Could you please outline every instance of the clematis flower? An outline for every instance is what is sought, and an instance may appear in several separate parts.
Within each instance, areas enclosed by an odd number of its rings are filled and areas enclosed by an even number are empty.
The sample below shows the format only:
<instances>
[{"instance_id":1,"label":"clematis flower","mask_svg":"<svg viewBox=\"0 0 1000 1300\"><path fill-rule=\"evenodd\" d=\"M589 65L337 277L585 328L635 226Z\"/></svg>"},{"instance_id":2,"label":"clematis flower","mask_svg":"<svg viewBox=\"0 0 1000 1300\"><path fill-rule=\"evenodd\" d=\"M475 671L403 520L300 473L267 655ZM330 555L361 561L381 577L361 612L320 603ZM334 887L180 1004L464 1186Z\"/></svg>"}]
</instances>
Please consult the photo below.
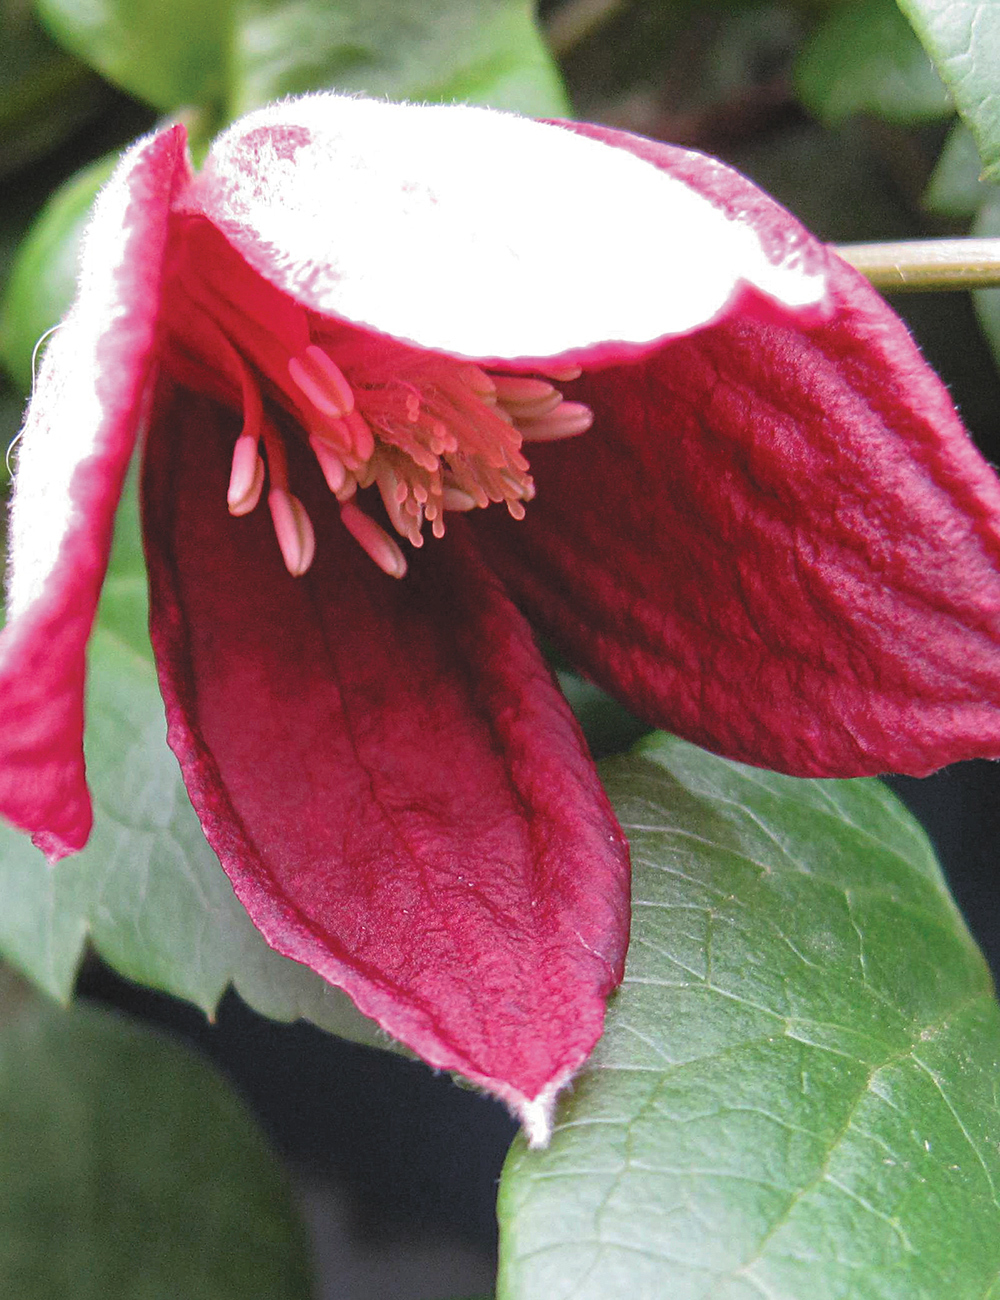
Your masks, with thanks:
<instances>
[{"instance_id":1,"label":"clematis flower","mask_svg":"<svg viewBox=\"0 0 1000 1300\"><path fill-rule=\"evenodd\" d=\"M526 616L590 676L643 716L731 757L808 776L927 771L957 758L1000 754L1000 490L902 325L866 283L749 182L707 157L598 127L539 123L465 107L413 107L318 95L257 111L223 134L196 175L178 126L136 144L99 200L84 248L78 299L48 348L25 424L12 517L8 625L0 642L0 808L54 860L83 846L92 822L82 756L84 653L106 564L116 502L140 431L152 639L173 747L204 831L253 921L275 949L312 967L433 1065L456 1070L505 1099L542 1140L555 1094L597 1041L607 994L620 979L627 940L627 848L573 719L532 641Z\"/></svg>"}]
</instances>

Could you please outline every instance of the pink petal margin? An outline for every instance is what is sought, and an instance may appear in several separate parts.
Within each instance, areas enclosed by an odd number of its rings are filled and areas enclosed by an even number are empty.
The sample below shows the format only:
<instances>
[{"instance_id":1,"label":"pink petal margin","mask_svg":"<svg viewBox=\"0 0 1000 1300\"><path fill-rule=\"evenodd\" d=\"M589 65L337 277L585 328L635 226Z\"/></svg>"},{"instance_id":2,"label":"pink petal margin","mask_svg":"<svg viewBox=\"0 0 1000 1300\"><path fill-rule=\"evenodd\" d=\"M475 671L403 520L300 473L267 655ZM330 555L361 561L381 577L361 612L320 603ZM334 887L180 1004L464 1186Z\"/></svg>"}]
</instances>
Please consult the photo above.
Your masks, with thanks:
<instances>
[{"instance_id":1,"label":"pink petal margin","mask_svg":"<svg viewBox=\"0 0 1000 1300\"><path fill-rule=\"evenodd\" d=\"M169 207L177 186L187 175L184 128L176 127L134 145L99 197L84 242L78 298L48 346L27 415L19 450L11 524L8 582L8 620L0 638L0 812L27 832L52 862L84 846L93 821L83 758L85 651L109 557L114 517L140 422L156 327Z\"/></svg>"},{"instance_id":2,"label":"pink petal margin","mask_svg":"<svg viewBox=\"0 0 1000 1300\"><path fill-rule=\"evenodd\" d=\"M525 520L513 528L493 511L474 521L485 550L523 608L584 670L641 715L725 756L803 776L856 776L891 771L921 775L960 758L1000 756L1000 482L968 439L947 393L892 310L853 269L831 256L829 287L833 310L827 321L737 313L686 338L665 343L637 364L612 364L586 375L569 395L592 405L594 428L571 443L531 449L538 494ZM598 128L572 127L634 151L686 180L733 214L745 213L775 246L805 233L792 216L731 169L696 154Z\"/></svg>"},{"instance_id":3,"label":"pink petal margin","mask_svg":"<svg viewBox=\"0 0 1000 1300\"><path fill-rule=\"evenodd\" d=\"M145 456L144 523L151 589L151 632L168 719L168 736L204 830L256 926L272 946L347 991L361 1011L436 1067L454 1069L508 1102L534 1141L545 1141L556 1091L588 1056L602 1029L605 997L621 978L628 931L628 850L575 723L523 620L468 543L461 518L442 541L414 554L404 582L383 575L348 535L306 453L290 444L292 477L317 530L316 558L307 575L293 581L282 564L265 508L234 521L226 510L228 455L239 421L207 399L163 389Z\"/></svg>"}]
</instances>

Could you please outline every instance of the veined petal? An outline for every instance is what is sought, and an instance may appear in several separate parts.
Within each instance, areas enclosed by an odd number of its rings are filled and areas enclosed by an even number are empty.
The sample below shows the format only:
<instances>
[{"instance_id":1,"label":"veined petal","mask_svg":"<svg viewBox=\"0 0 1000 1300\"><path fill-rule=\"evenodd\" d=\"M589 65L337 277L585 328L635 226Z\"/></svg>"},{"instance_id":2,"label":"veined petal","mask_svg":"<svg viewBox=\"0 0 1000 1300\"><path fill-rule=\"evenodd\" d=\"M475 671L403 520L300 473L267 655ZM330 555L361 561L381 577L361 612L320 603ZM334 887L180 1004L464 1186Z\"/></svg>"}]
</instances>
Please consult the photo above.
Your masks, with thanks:
<instances>
[{"instance_id":1,"label":"veined petal","mask_svg":"<svg viewBox=\"0 0 1000 1300\"><path fill-rule=\"evenodd\" d=\"M839 263L830 285L836 312L829 322L809 328L731 319L667 345L640 364L598 371L574 387L596 414L592 432L563 446L532 449L537 496L524 522L513 529L482 511L490 556L529 613L589 673L644 716L725 755L801 775L852 776L891 771L921 775L960 758L1000 754L1000 484L970 443L941 384L922 359L902 323L859 275ZM735 195L746 182L730 175L726 184Z\"/></svg>"},{"instance_id":2,"label":"veined petal","mask_svg":"<svg viewBox=\"0 0 1000 1300\"><path fill-rule=\"evenodd\" d=\"M296 444L289 447L289 477L316 527L316 557L306 576L288 577L264 510L232 520L224 503L236 420L211 402L179 390L161 393L147 444L144 508L151 583L151 626L172 744L205 832L255 924L273 946L346 990L363 1011L435 1066L455 1069L505 1099L541 1137L556 1089L583 1061L601 1030L604 996L620 978L627 933L627 849L572 718L538 655L525 624L470 547L458 520L432 554L416 552L403 582L381 573L345 532L321 477Z\"/></svg>"},{"instance_id":3,"label":"veined petal","mask_svg":"<svg viewBox=\"0 0 1000 1300\"><path fill-rule=\"evenodd\" d=\"M0 812L32 835L51 861L84 846L92 819L82 752L84 653L108 559L114 515L138 427L155 329L170 200L186 172L183 128L177 127L135 144L99 197L84 243L77 299L46 350L20 441L10 531L7 622L0 639Z\"/></svg>"},{"instance_id":4,"label":"veined petal","mask_svg":"<svg viewBox=\"0 0 1000 1300\"><path fill-rule=\"evenodd\" d=\"M647 349L655 340L687 333L727 312L748 285L782 308L816 316L824 307L826 254L788 215L760 231L755 210L741 212L712 202L684 177L670 174L644 157L641 149L615 147L555 125L470 107L397 105L324 94L281 103L248 115L221 136L184 200L184 211L206 215L263 276L307 306L423 346L465 356L511 360L565 356L580 362L603 358L610 340L618 357Z\"/></svg>"}]
</instances>

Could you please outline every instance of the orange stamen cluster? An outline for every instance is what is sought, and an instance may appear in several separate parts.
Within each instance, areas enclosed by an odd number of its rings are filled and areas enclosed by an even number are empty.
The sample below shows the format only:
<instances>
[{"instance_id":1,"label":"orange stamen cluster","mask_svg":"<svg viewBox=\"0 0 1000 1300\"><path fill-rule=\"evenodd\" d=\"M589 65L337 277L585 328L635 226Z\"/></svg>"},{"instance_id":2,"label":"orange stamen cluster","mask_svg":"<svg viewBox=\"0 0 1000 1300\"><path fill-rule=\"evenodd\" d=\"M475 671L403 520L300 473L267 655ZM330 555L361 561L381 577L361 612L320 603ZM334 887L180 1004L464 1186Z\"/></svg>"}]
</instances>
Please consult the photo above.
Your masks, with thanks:
<instances>
[{"instance_id":1,"label":"orange stamen cluster","mask_svg":"<svg viewBox=\"0 0 1000 1300\"><path fill-rule=\"evenodd\" d=\"M575 436L590 426L593 415L585 405L567 401L548 379L564 382L578 377L580 369L568 368L544 378L488 373L478 366L354 332L308 345L301 354L289 357L280 384L282 398L304 434L349 533L385 573L402 578L408 565L397 540L356 501L358 490L376 486L394 533L414 547L422 547L425 522L438 539L445 533L445 514L502 502L515 519L521 519L535 491L522 443ZM259 391L241 360L244 426L234 448L228 498L229 511L236 516L250 512L261 498L265 474L260 444L267 459L268 502L277 539L287 568L294 576L306 572L316 548L311 520L289 487L287 461L281 438L265 416Z\"/></svg>"}]
</instances>

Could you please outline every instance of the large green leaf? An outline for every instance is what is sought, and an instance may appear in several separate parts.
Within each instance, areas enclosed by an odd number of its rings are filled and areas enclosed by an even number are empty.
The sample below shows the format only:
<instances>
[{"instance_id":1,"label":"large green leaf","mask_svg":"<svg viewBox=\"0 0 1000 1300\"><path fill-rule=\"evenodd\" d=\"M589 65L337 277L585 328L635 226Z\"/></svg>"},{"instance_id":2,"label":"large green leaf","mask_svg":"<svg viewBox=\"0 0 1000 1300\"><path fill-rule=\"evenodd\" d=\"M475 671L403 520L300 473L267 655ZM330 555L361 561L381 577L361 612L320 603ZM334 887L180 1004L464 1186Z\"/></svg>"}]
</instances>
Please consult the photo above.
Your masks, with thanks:
<instances>
[{"instance_id":1,"label":"large green leaf","mask_svg":"<svg viewBox=\"0 0 1000 1300\"><path fill-rule=\"evenodd\" d=\"M240 14L234 34L232 115L281 96L322 87L417 101L465 101L539 116L565 114L568 110L561 83L536 28L532 0L340 0L335 6L320 0L237 0Z\"/></svg>"},{"instance_id":2,"label":"large green leaf","mask_svg":"<svg viewBox=\"0 0 1000 1300\"><path fill-rule=\"evenodd\" d=\"M984 165L984 178L994 181L1000 175L1000 94L998 90L998 69L1000 65L1000 4L993 0L898 0L899 7L909 19L951 93L958 110L974 133Z\"/></svg>"},{"instance_id":3,"label":"large green leaf","mask_svg":"<svg viewBox=\"0 0 1000 1300\"><path fill-rule=\"evenodd\" d=\"M0 1021L0 1293L12 1300L165 1300L243 1300L254 1295L276 1300L306 1300L311 1293L305 1240L285 1177L249 1115L213 1069L186 1050L108 1012L81 1005L68 1012L33 998L14 1006L6 977Z\"/></svg>"},{"instance_id":4,"label":"large green leaf","mask_svg":"<svg viewBox=\"0 0 1000 1300\"><path fill-rule=\"evenodd\" d=\"M38 0L40 11L51 32L72 51L132 94L164 110L197 104L231 118L282 95L329 88L420 100L464 100L541 115L567 111L559 78L538 33L530 0L285 0L142 0Z\"/></svg>"},{"instance_id":5,"label":"large green leaf","mask_svg":"<svg viewBox=\"0 0 1000 1300\"><path fill-rule=\"evenodd\" d=\"M550 1149L532 1152L516 1142L501 1183L501 1300L803 1300L958 1300L1000 1296L1000 1107L1000 1014L985 965L954 907L923 832L879 782L800 781L726 762L678 741L658 736L604 767L608 789L632 843L635 869L634 930L625 983L609 1009L606 1035L563 1103Z\"/></svg>"},{"instance_id":6,"label":"large green leaf","mask_svg":"<svg viewBox=\"0 0 1000 1300\"><path fill-rule=\"evenodd\" d=\"M859 0L834 9L801 52L795 70L795 88L806 107L822 121L833 126L857 113L869 113L895 122L908 122L947 116L953 111L951 100L938 74L893 0Z\"/></svg>"},{"instance_id":7,"label":"large green leaf","mask_svg":"<svg viewBox=\"0 0 1000 1300\"><path fill-rule=\"evenodd\" d=\"M985 199L991 195L991 188L981 180L981 163L974 137L967 127L959 121L949 134L922 198L923 206L930 212L943 217L964 221L971 219Z\"/></svg>"},{"instance_id":8,"label":"large green leaf","mask_svg":"<svg viewBox=\"0 0 1000 1300\"><path fill-rule=\"evenodd\" d=\"M226 86L226 57L230 36L230 0L86 0L35 0L40 16L55 39L111 81L139 99L165 112L186 105L217 106L224 101Z\"/></svg>"},{"instance_id":9,"label":"large green leaf","mask_svg":"<svg viewBox=\"0 0 1000 1300\"><path fill-rule=\"evenodd\" d=\"M176 760L166 747L164 716L146 631L146 579L138 536L136 494L130 493L123 505L110 572L91 648L87 746L88 775L95 803L95 829L85 851L49 868L25 836L0 823L0 952L45 991L62 1000L69 998L86 939L120 974L192 1001L211 1014L230 981L252 1007L280 1021L301 1017L357 1041L389 1047L390 1041L343 996L306 968L274 953L253 927L206 842L184 790Z\"/></svg>"}]
</instances>

